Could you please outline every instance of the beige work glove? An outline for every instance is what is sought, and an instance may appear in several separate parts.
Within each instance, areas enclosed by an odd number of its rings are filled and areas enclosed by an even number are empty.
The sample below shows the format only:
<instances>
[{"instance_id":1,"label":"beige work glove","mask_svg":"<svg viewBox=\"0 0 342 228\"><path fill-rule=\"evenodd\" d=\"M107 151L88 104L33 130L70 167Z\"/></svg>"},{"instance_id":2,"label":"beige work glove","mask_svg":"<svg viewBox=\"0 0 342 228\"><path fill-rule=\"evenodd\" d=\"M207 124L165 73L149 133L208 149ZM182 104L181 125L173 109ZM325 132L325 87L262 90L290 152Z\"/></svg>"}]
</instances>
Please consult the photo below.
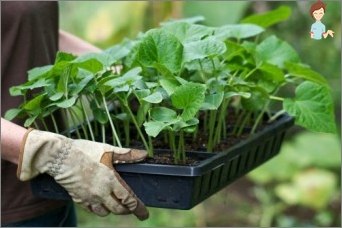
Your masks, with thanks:
<instances>
[{"instance_id":1,"label":"beige work glove","mask_svg":"<svg viewBox=\"0 0 342 228\"><path fill-rule=\"evenodd\" d=\"M74 201L87 210L101 216L106 216L111 212L114 214L128 214L132 213L136 215L138 219L143 220L148 219L149 213L145 206L137 197L115 170L112 163L130 163L142 161L147 155L146 151L116 147L106 144L85 140L74 140L58 134L31 129L29 129L23 139L20 153L17 174L18 178L23 181L29 180L41 173L46 173L50 175L62 186L66 189Z\"/></svg>"}]
</instances>

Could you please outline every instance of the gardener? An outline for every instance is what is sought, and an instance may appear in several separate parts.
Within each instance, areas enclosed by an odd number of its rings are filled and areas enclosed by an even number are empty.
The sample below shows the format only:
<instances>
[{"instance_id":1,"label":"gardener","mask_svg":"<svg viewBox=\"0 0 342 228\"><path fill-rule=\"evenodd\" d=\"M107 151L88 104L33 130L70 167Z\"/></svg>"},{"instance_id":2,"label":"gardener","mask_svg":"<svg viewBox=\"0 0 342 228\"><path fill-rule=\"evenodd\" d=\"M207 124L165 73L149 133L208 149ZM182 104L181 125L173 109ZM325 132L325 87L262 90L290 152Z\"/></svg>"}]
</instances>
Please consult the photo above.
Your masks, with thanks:
<instances>
[{"instance_id":1,"label":"gardener","mask_svg":"<svg viewBox=\"0 0 342 228\"><path fill-rule=\"evenodd\" d=\"M29 181L41 173L47 173L55 178L55 180L67 190L74 200L87 210L103 217L109 213L120 214L134 213L140 220L148 219L148 211L144 205L120 177L113 167L112 163L129 162L137 162L143 160L148 154L144 151L120 148L105 144L82 140L73 140L60 135L44 131L24 128L21 121L16 119L11 122L1 118L1 226L76 226L76 217L73 202L35 198L32 194ZM22 101L16 97L11 97L9 93L9 87L23 83L27 80L27 70L35 67L52 64L58 50L72 53L79 55L88 52L99 52L99 49L69 34L58 29L58 2L13 2L1 2L1 64L1 117L8 109L17 107Z\"/></svg>"}]
</instances>

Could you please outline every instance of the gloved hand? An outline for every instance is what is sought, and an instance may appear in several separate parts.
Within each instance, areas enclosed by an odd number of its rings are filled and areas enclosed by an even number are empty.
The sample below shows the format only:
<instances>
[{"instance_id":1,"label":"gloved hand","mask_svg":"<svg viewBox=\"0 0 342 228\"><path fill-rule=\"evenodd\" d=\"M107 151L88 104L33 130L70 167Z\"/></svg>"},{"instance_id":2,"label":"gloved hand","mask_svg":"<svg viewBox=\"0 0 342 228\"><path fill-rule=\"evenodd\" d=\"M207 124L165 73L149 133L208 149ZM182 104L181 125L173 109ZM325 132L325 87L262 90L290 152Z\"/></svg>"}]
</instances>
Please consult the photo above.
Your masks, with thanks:
<instances>
[{"instance_id":1,"label":"gloved hand","mask_svg":"<svg viewBox=\"0 0 342 228\"><path fill-rule=\"evenodd\" d=\"M62 186L67 190L75 202L80 204L83 208L100 216L106 216L111 212L115 214L127 214L132 213L136 215L138 219L143 220L148 219L149 213L144 204L137 197L115 170L112 163L130 163L142 161L147 156L147 152L140 150L115 147L110 145L86 140L74 140L58 134L33 129L29 129L26 133L21 146L17 174L18 178L23 181L29 180L41 173L46 173L50 175Z\"/></svg>"}]
</instances>

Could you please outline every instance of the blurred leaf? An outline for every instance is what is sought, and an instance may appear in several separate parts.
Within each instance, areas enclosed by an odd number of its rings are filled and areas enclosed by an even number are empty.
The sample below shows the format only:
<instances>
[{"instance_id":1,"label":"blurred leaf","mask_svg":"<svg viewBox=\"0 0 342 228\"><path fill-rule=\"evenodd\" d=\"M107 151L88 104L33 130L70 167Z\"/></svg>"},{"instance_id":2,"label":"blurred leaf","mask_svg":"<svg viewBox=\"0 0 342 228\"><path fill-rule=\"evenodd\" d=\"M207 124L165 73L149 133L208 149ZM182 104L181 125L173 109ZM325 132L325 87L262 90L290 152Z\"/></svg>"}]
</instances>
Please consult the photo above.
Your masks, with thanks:
<instances>
[{"instance_id":1,"label":"blurred leaf","mask_svg":"<svg viewBox=\"0 0 342 228\"><path fill-rule=\"evenodd\" d=\"M295 176L293 182L290 184L280 184L275 188L275 192L277 195L279 197L287 203L292 205L297 204L301 205L308 206L315 209L321 209L326 208L333 195L334 192L337 185L337 178L334 173L326 170L318 169L310 169L299 174Z\"/></svg>"},{"instance_id":2,"label":"blurred leaf","mask_svg":"<svg viewBox=\"0 0 342 228\"><path fill-rule=\"evenodd\" d=\"M260 43L256 48L255 58L258 65L264 62L268 62L268 63L276 65L280 68L284 68L284 62L294 62L296 63L300 61L299 57L296 50L286 42L279 39L274 35L271 35Z\"/></svg>"},{"instance_id":3,"label":"blurred leaf","mask_svg":"<svg viewBox=\"0 0 342 228\"><path fill-rule=\"evenodd\" d=\"M238 24L234 25L225 25L220 27L215 30L215 36L219 37L220 39L225 40L229 38L233 38L242 39L255 36L259 34L265 30L261 27L253 24Z\"/></svg>"},{"instance_id":4,"label":"blurred leaf","mask_svg":"<svg viewBox=\"0 0 342 228\"><path fill-rule=\"evenodd\" d=\"M276 9L265 13L258 14L254 14L245 18L240 22L243 23L251 23L256 24L264 28L266 28L278 23L286 20L290 17L291 13L291 8L286 6L281 6Z\"/></svg>"},{"instance_id":5,"label":"blurred leaf","mask_svg":"<svg viewBox=\"0 0 342 228\"><path fill-rule=\"evenodd\" d=\"M211 36L207 38L202 40L190 42L184 44L183 59L183 63L191 62L192 61L197 59L201 59L208 58L206 57L212 58L215 56L222 54L226 51L226 47L224 43L223 42L218 40L214 37Z\"/></svg>"},{"instance_id":6,"label":"blurred leaf","mask_svg":"<svg viewBox=\"0 0 342 228\"><path fill-rule=\"evenodd\" d=\"M289 72L289 74L293 76L302 78L306 80L314 82L320 84L324 86L328 86L328 84L326 80L323 76L307 67L305 67L299 64L289 62L285 62L285 66L286 68Z\"/></svg>"}]
</instances>

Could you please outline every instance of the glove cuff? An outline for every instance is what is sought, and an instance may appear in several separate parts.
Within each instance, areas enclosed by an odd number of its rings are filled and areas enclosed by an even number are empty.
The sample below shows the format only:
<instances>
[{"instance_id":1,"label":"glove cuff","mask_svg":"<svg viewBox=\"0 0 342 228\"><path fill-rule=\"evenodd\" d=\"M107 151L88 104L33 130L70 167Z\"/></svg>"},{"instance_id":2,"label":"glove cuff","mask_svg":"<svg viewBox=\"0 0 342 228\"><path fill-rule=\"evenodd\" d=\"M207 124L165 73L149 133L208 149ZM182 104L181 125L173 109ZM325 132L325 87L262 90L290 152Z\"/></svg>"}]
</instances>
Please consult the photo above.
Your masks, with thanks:
<instances>
[{"instance_id":1,"label":"glove cuff","mask_svg":"<svg viewBox=\"0 0 342 228\"><path fill-rule=\"evenodd\" d=\"M21 143L19 157L17 169L17 178L20 179L21 169L22 169L22 165L24 150L27 138L29 133L33 130L35 129L33 128L29 128L24 135L24 136Z\"/></svg>"}]
</instances>

